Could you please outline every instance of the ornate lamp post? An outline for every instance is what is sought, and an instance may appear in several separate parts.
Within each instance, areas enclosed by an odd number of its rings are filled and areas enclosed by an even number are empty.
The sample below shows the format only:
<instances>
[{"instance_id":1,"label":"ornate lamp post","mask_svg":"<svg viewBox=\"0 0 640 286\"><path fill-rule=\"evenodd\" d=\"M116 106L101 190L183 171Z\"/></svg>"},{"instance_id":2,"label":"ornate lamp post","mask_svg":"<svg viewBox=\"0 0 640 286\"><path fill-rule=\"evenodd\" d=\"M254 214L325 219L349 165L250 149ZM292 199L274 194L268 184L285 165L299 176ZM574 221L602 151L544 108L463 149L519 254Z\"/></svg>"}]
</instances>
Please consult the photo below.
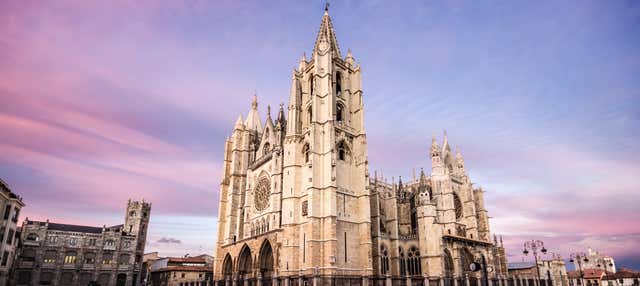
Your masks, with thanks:
<instances>
[{"instance_id":1,"label":"ornate lamp post","mask_svg":"<svg viewBox=\"0 0 640 286\"><path fill-rule=\"evenodd\" d=\"M541 276L538 264L538 250L540 250L542 254L546 254L547 250L544 246L544 245L543 241L539 240L532 240L530 241L526 241L524 244L524 248L523 253L524 255L528 255L530 251L531 251L535 259L535 263L537 275L537 278L539 281Z\"/></svg>"},{"instance_id":2,"label":"ornate lamp post","mask_svg":"<svg viewBox=\"0 0 640 286\"><path fill-rule=\"evenodd\" d=\"M588 262L589 260L584 252L576 252L570 254L570 262L575 263L573 262L577 262L579 270L582 285L584 286L584 274L582 268L582 262Z\"/></svg>"}]
</instances>

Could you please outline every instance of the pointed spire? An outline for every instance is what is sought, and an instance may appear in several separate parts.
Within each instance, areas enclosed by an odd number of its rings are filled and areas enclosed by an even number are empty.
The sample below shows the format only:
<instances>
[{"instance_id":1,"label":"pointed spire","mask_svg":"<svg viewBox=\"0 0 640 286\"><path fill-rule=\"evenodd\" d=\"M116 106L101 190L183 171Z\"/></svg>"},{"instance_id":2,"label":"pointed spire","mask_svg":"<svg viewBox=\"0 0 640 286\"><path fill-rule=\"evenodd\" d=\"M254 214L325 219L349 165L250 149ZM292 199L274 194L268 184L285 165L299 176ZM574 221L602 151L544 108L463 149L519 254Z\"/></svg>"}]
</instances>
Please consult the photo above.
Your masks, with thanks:
<instances>
[{"instance_id":1,"label":"pointed spire","mask_svg":"<svg viewBox=\"0 0 640 286\"><path fill-rule=\"evenodd\" d=\"M258 103L257 94L254 94L251 105L251 108L247 117L245 121L245 127L249 130L253 131L257 131L258 133L262 132L262 126L260 118L258 111Z\"/></svg>"},{"instance_id":2,"label":"pointed spire","mask_svg":"<svg viewBox=\"0 0 640 286\"><path fill-rule=\"evenodd\" d=\"M251 107L253 108L251 109L257 110L258 104L257 98L257 94L254 94L252 101Z\"/></svg>"},{"instance_id":3,"label":"pointed spire","mask_svg":"<svg viewBox=\"0 0 640 286\"><path fill-rule=\"evenodd\" d=\"M245 126L244 125L242 120L242 116L240 115L239 115L234 125L234 129L244 129Z\"/></svg>"},{"instance_id":4,"label":"pointed spire","mask_svg":"<svg viewBox=\"0 0 640 286\"><path fill-rule=\"evenodd\" d=\"M279 108L279 110L277 120L280 124L283 124L285 122L284 107L284 103L280 103Z\"/></svg>"},{"instance_id":5,"label":"pointed spire","mask_svg":"<svg viewBox=\"0 0 640 286\"><path fill-rule=\"evenodd\" d=\"M443 148L443 153L448 152L446 151L451 151L451 150L448 139L446 130L443 130L444 135Z\"/></svg>"},{"instance_id":6,"label":"pointed spire","mask_svg":"<svg viewBox=\"0 0 640 286\"><path fill-rule=\"evenodd\" d=\"M323 52L328 49L334 50L338 56L340 56L340 52L338 44L331 20L331 19L328 13L328 5L325 9L320 28L314 45L313 53L314 57L319 51Z\"/></svg>"},{"instance_id":7,"label":"pointed spire","mask_svg":"<svg viewBox=\"0 0 640 286\"><path fill-rule=\"evenodd\" d=\"M432 157L435 157L440 155L440 149L436 139L435 137L436 136L432 137L432 142L431 146L430 153Z\"/></svg>"},{"instance_id":8,"label":"pointed spire","mask_svg":"<svg viewBox=\"0 0 640 286\"><path fill-rule=\"evenodd\" d=\"M299 61L299 65L298 70L301 71L305 69L306 67L307 62L306 57L306 53L303 53L303 54Z\"/></svg>"},{"instance_id":9,"label":"pointed spire","mask_svg":"<svg viewBox=\"0 0 640 286\"><path fill-rule=\"evenodd\" d=\"M463 172L464 172L464 160L460 152L458 147L456 145L456 164L459 170Z\"/></svg>"},{"instance_id":10,"label":"pointed spire","mask_svg":"<svg viewBox=\"0 0 640 286\"><path fill-rule=\"evenodd\" d=\"M354 66L355 64L355 59L353 57L350 49L348 49L347 55L345 59L346 62L348 66Z\"/></svg>"}]
</instances>

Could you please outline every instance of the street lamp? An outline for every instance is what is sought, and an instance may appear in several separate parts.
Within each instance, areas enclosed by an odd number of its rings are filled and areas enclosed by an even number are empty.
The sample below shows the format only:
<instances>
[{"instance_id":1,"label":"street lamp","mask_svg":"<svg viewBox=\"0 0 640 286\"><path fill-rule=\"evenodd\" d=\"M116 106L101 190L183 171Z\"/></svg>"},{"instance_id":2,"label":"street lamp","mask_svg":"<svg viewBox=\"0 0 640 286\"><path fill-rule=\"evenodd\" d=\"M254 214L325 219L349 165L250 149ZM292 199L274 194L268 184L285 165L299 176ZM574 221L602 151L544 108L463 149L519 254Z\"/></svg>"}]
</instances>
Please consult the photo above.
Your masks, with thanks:
<instances>
[{"instance_id":1,"label":"street lamp","mask_svg":"<svg viewBox=\"0 0 640 286\"><path fill-rule=\"evenodd\" d=\"M538 264L538 250L539 248L542 254L546 254L547 250L544 246L544 243L540 240L532 240L530 241L526 241L524 244L524 248L523 253L524 255L528 255L530 251L531 250L535 259L535 263L537 275L538 280L539 280L541 276Z\"/></svg>"},{"instance_id":2,"label":"street lamp","mask_svg":"<svg viewBox=\"0 0 640 286\"><path fill-rule=\"evenodd\" d=\"M589 262L589 260L584 252L576 252L570 254L570 262L574 263L577 262L580 276L582 284L582 286L584 286L584 274L582 268L582 262Z\"/></svg>"}]
</instances>

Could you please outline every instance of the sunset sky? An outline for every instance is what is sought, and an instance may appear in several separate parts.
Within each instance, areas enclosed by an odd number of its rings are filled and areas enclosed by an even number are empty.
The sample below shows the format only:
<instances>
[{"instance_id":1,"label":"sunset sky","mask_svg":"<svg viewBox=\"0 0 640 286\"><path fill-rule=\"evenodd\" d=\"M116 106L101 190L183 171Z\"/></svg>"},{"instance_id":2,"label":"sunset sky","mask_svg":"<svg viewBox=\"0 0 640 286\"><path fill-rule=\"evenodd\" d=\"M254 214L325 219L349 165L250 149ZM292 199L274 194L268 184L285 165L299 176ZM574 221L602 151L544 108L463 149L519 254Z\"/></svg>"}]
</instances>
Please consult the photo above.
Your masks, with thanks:
<instances>
[{"instance_id":1,"label":"sunset sky","mask_svg":"<svg viewBox=\"0 0 640 286\"><path fill-rule=\"evenodd\" d=\"M503 235L511 263L522 261L522 243L527 239L542 239L549 250L563 255L592 248L615 257L619 266L640 267L640 1L331 1L330 13L343 54L349 47L363 71L363 85L371 171L380 170L387 176L411 177L412 169L430 168L428 153L432 135L441 140L445 128L452 146L459 146L472 180L484 189L492 232ZM221 174L223 143L239 113L246 117L253 94L257 93L263 119L268 105L275 106L288 99L291 72L304 52L310 54L325 6L322 1L14 1L0 1L0 175L26 203L20 218L102 226L122 223L127 199L144 199L154 204L146 252L159 250L161 255L213 253L216 233L218 190Z\"/></svg>"}]
</instances>

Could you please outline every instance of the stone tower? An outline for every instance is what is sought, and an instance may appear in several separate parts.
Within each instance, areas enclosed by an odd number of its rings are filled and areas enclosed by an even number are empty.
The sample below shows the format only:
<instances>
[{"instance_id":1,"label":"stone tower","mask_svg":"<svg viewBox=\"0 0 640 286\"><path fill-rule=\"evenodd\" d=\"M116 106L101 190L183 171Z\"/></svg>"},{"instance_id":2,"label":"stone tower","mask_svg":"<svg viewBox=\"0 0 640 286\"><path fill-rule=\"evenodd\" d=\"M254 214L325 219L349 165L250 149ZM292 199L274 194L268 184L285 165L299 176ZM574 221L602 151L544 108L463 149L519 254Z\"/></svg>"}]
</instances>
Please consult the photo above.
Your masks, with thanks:
<instances>
[{"instance_id":1,"label":"stone tower","mask_svg":"<svg viewBox=\"0 0 640 286\"><path fill-rule=\"evenodd\" d=\"M329 13L325 10L310 60L302 56L297 70L293 70L289 109L289 122L284 144L285 151L282 208L290 211L283 213L282 224L287 238L282 249L282 263L289 266L287 272L296 272L308 269L320 269L318 275L361 275L371 273L371 247L367 151L361 83L361 72L350 51L342 58ZM353 272L346 269L358 269Z\"/></svg>"},{"instance_id":2,"label":"stone tower","mask_svg":"<svg viewBox=\"0 0 640 286\"><path fill-rule=\"evenodd\" d=\"M143 200L141 201L133 201L129 199L127 205L125 216L125 223L123 229L124 232L128 234L136 237L136 261L140 260L143 256L150 216L151 204Z\"/></svg>"}]
</instances>

